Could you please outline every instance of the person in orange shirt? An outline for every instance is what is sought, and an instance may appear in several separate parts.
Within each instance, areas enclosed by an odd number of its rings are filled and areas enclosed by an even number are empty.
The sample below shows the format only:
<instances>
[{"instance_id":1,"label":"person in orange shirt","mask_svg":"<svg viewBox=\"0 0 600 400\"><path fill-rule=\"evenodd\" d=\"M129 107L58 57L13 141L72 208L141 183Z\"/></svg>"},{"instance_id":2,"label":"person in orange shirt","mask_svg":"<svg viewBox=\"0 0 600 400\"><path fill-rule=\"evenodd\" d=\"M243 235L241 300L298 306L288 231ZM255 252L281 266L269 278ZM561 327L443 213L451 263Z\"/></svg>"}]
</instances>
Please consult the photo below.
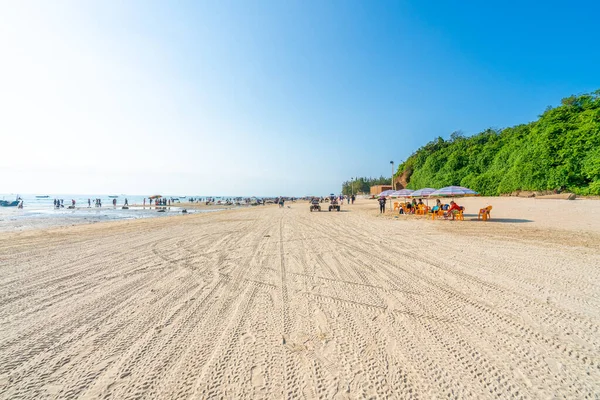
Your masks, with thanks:
<instances>
[{"instance_id":1,"label":"person in orange shirt","mask_svg":"<svg viewBox=\"0 0 600 400\"><path fill-rule=\"evenodd\" d=\"M449 217L451 216L453 221L455 219L455 215L459 213L463 208L453 201L450 202L450 207L448 208L446 216Z\"/></svg>"}]
</instances>

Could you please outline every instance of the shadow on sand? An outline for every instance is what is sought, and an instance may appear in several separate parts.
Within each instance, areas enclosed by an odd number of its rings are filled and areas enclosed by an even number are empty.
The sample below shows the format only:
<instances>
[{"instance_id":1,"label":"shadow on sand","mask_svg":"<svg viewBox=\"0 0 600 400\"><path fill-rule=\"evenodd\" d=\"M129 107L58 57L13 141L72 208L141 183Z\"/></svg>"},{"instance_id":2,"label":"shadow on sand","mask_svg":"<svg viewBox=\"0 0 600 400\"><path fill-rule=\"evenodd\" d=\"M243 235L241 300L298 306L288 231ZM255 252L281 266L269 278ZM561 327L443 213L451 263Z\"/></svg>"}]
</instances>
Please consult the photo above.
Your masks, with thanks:
<instances>
[{"instance_id":1,"label":"shadow on sand","mask_svg":"<svg viewBox=\"0 0 600 400\"><path fill-rule=\"evenodd\" d=\"M477 219L477 215L471 214L465 214L465 221L467 221L467 216L468 217L473 217L469 219L468 220L468 221L475 222L498 223L529 223L534 222L533 220L513 218L492 218L486 221L479 220Z\"/></svg>"}]
</instances>

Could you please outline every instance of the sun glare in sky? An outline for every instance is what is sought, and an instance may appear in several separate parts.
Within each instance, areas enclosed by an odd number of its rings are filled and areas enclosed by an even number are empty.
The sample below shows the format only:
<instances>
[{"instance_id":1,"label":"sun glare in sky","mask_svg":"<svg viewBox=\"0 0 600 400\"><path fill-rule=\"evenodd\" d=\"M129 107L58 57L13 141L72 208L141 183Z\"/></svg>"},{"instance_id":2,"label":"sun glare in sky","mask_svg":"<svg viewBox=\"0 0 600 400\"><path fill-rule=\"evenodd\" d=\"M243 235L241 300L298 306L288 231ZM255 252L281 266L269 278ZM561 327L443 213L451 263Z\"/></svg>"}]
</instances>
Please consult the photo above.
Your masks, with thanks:
<instances>
[{"instance_id":1,"label":"sun glare in sky","mask_svg":"<svg viewBox=\"0 0 600 400\"><path fill-rule=\"evenodd\" d=\"M595 3L577 9L512 3L476 7L444 2L229 2L7 1L0 4L0 166L3 170L0 191L4 193L171 193L241 195L297 195L338 192L343 181L355 176L390 176L390 159L398 164L418 148L438 136L447 137L457 129L467 134L531 121L547 107L566 95L600 88L598 69L600 54L589 49L597 45L598 33L593 34Z\"/></svg>"}]
</instances>

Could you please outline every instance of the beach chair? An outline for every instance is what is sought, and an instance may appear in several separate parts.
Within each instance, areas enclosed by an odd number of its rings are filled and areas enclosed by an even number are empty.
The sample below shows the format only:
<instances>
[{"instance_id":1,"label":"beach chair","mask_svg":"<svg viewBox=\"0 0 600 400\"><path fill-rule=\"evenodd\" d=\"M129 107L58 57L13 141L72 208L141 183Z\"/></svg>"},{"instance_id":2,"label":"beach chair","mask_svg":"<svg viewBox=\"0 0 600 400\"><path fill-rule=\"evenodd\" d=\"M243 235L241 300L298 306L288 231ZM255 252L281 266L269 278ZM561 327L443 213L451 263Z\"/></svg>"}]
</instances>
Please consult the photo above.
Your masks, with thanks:
<instances>
[{"instance_id":1,"label":"beach chair","mask_svg":"<svg viewBox=\"0 0 600 400\"><path fill-rule=\"evenodd\" d=\"M432 220L435 220L436 218L440 218L444 217L444 212L441 208L436 211L434 211L430 214L432 214Z\"/></svg>"},{"instance_id":2,"label":"beach chair","mask_svg":"<svg viewBox=\"0 0 600 400\"><path fill-rule=\"evenodd\" d=\"M398 202L394 202L393 205L393 211L399 210L401 208L401 204Z\"/></svg>"},{"instance_id":3,"label":"beach chair","mask_svg":"<svg viewBox=\"0 0 600 400\"><path fill-rule=\"evenodd\" d=\"M482 218L484 222L485 221L492 218L490 214L492 207L491 205L488 206L479 210L478 219Z\"/></svg>"},{"instance_id":4,"label":"beach chair","mask_svg":"<svg viewBox=\"0 0 600 400\"><path fill-rule=\"evenodd\" d=\"M464 221L464 207L461 207L461 210L453 217L457 220L461 220Z\"/></svg>"}]
</instances>

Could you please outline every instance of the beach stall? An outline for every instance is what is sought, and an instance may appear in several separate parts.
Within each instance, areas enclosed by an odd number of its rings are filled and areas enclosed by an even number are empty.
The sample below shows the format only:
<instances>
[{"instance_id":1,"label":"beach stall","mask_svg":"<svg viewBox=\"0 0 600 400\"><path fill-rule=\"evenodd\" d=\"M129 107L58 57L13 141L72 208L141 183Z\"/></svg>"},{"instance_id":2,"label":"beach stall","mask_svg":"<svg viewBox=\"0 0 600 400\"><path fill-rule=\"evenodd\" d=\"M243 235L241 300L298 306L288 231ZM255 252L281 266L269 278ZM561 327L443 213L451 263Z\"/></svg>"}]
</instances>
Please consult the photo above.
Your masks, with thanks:
<instances>
[{"instance_id":1,"label":"beach stall","mask_svg":"<svg viewBox=\"0 0 600 400\"><path fill-rule=\"evenodd\" d=\"M397 190L392 193L391 194L392 197L401 197L405 199L409 197L410 197L413 192L412 190L408 189L400 189L402 190ZM401 207L401 204L398 202L394 202L392 211L395 211Z\"/></svg>"},{"instance_id":2,"label":"beach stall","mask_svg":"<svg viewBox=\"0 0 600 400\"><path fill-rule=\"evenodd\" d=\"M429 197L437 197L452 198L453 201L456 197L479 196L479 194L471 189L459 186L449 186L437 190L431 193ZM464 207L461 207L461 211L459 213L459 219L464 219L463 214ZM436 216L442 216L438 213L432 213L432 219L435 219Z\"/></svg>"}]
</instances>

